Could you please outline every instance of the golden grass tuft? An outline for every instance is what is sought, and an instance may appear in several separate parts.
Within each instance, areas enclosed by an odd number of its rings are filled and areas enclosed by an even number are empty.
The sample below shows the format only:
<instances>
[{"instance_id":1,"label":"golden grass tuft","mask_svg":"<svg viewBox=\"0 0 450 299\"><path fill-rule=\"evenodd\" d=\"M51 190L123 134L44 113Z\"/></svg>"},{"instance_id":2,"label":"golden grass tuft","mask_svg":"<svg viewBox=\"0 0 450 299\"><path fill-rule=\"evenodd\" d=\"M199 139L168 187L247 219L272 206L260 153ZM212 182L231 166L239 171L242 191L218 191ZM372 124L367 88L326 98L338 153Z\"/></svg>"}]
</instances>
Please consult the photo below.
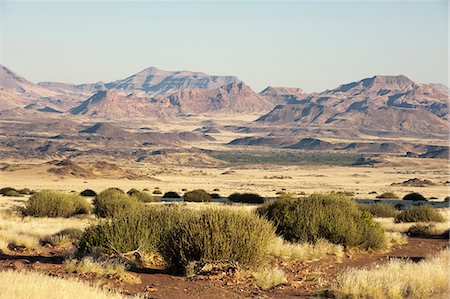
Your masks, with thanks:
<instances>
[{"instance_id":1,"label":"golden grass tuft","mask_svg":"<svg viewBox=\"0 0 450 299\"><path fill-rule=\"evenodd\" d=\"M319 260L327 256L334 256L337 260L341 260L344 255L344 251L343 246L334 244L323 239L319 240L315 244L309 243L292 243L285 241L280 237L277 237L271 245L270 248L270 255L277 257L285 261L307 261L305 262L315 261Z\"/></svg>"},{"instance_id":2,"label":"golden grass tuft","mask_svg":"<svg viewBox=\"0 0 450 299\"><path fill-rule=\"evenodd\" d=\"M0 298L17 299L29 298L38 299L90 298L103 299L143 299L138 296L131 297L125 296L121 294L103 289L75 279L66 279L55 277L51 277L41 273L24 271L22 272L9 270L0 272L0 280L2 283L0 290Z\"/></svg>"},{"instance_id":3,"label":"golden grass tuft","mask_svg":"<svg viewBox=\"0 0 450 299\"><path fill-rule=\"evenodd\" d=\"M257 286L263 289L269 289L275 286L276 286L287 283L288 282L285 274L284 271L276 267L274 268L264 268L255 272L253 272L254 282Z\"/></svg>"},{"instance_id":4,"label":"golden grass tuft","mask_svg":"<svg viewBox=\"0 0 450 299\"><path fill-rule=\"evenodd\" d=\"M131 283L140 283L141 281L139 277L130 273L126 271L126 266L122 263L115 262L109 261L96 261L90 257L85 257L79 261L75 259L66 260L64 263L65 268L68 273L76 273L82 275L89 274L93 274L100 278L109 278L113 277L117 278L121 281Z\"/></svg>"},{"instance_id":5,"label":"golden grass tuft","mask_svg":"<svg viewBox=\"0 0 450 299\"><path fill-rule=\"evenodd\" d=\"M450 249L442 251L434 257L417 263L411 261L397 260L391 260L388 263L377 268L351 269L339 275L331 287L337 296L356 298L432 298L446 298L450 295L449 288L449 279L450 275L449 264L449 259Z\"/></svg>"},{"instance_id":6,"label":"golden grass tuft","mask_svg":"<svg viewBox=\"0 0 450 299\"><path fill-rule=\"evenodd\" d=\"M82 230L97 220L90 218L79 218L75 217L69 218L50 218L20 217L11 213L3 212L0 216L0 249L6 250L9 244L16 246L25 247L29 249L38 249L40 246L40 240L47 239L51 236L54 235L63 230L70 229L78 229Z\"/></svg>"}]
</instances>

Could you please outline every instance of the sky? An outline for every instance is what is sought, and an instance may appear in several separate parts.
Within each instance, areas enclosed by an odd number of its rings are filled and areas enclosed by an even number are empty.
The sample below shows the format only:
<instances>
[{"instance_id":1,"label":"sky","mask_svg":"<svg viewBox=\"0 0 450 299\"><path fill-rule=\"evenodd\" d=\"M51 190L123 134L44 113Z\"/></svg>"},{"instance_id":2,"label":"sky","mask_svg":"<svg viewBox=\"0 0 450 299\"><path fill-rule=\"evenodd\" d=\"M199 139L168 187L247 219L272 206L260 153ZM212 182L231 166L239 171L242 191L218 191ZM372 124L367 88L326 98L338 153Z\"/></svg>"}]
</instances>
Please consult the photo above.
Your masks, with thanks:
<instances>
[{"instance_id":1,"label":"sky","mask_svg":"<svg viewBox=\"0 0 450 299\"><path fill-rule=\"evenodd\" d=\"M268 86L300 87L309 92L335 88L341 84L376 75L405 75L417 82L448 82L448 1L245 1L97 1L0 1L0 63L33 82L48 81L79 83L102 81L107 82L126 77L151 66L166 70L182 70L199 71L215 75L235 75L258 91Z\"/></svg>"}]
</instances>

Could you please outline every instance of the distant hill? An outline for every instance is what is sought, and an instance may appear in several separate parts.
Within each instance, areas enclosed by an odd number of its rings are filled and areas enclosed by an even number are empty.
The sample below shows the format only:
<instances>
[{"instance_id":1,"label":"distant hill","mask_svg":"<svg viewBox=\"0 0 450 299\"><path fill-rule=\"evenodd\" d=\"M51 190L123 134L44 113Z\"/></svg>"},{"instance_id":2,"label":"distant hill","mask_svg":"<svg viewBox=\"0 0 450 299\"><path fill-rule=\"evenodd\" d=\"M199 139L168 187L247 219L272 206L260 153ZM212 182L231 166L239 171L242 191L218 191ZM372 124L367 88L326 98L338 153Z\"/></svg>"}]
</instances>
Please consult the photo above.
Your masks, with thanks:
<instances>
[{"instance_id":1,"label":"distant hill","mask_svg":"<svg viewBox=\"0 0 450 299\"><path fill-rule=\"evenodd\" d=\"M325 129L329 128L355 131L366 134L381 136L388 134L430 137L442 137L448 135L448 95L442 87L437 88L433 85L416 83L404 76L377 76L342 85L335 89L313 94L276 106L272 111L258 119L256 123L283 125L306 128L312 127Z\"/></svg>"}]
</instances>

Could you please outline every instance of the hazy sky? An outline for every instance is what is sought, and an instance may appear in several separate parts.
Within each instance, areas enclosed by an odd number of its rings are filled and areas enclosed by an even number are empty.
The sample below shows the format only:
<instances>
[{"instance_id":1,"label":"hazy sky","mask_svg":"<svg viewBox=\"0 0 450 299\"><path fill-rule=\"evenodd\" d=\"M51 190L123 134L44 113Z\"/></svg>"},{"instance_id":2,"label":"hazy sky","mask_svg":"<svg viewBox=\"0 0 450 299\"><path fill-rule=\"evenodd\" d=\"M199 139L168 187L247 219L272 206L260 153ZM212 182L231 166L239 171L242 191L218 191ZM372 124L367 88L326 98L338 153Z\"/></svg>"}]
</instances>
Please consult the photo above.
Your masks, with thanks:
<instances>
[{"instance_id":1,"label":"hazy sky","mask_svg":"<svg viewBox=\"0 0 450 299\"><path fill-rule=\"evenodd\" d=\"M171 70L190 70L219 75L236 75L258 91L269 85L300 87L308 91L319 91L336 87L340 84L379 74L403 74L418 82L448 82L448 1L442 1L263 1L205 1L201 2L111 1L50 1L1 1L1 63L32 81L58 81L76 83L113 80L126 77L150 66Z\"/></svg>"}]
</instances>

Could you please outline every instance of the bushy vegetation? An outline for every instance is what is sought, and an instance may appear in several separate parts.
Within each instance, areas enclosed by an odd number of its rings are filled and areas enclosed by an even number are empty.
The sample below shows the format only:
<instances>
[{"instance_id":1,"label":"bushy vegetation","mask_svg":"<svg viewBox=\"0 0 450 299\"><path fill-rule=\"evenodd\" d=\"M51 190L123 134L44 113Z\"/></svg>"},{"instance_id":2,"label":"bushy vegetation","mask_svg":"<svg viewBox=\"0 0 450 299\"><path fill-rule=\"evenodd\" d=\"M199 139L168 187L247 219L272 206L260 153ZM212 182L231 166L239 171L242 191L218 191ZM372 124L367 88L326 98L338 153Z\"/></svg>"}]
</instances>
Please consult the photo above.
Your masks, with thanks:
<instances>
[{"instance_id":1,"label":"bushy vegetation","mask_svg":"<svg viewBox=\"0 0 450 299\"><path fill-rule=\"evenodd\" d=\"M369 213L360 211L355 203L347 197L335 194L314 194L304 198L295 199L288 196L284 196L280 199L265 204L257 209L257 213L265 217L271 221L276 225L278 234L284 237L285 240L292 242L316 242L321 239L325 239L335 244L341 244L345 246L362 248L363 249L377 249L385 246L385 237L384 232L380 225L374 221L372 217Z\"/></svg>"},{"instance_id":2,"label":"bushy vegetation","mask_svg":"<svg viewBox=\"0 0 450 299\"><path fill-rule=\"evenodd\" d=\"M410 208L406 210L401 211L395 218L395 223L406 222L444 222L445 218L439 213L439 211L427 205L419 206Z\"/></svg>"},{"instance_id":3,"label":"bushy vegetation","mask_svg":"<svg viewBox=\"0 0 450 299\"><path fill-rule=\"evenodd\" d=\"M13 191L18 191L14 188L10 187L4 187L6 188L1 188L0 191L0 195L4 195L8 192Z\"/></svg>"},{"instance_id":4,"label":"bushy vegetation","mask_svg":"<svg viewBox=\"0 0 450 299\"><path fill-rule=\"evenodd\" d=\"M377 202L373 204L359 204L359 206L360 210L369 212L372 216L377 217L394 217L396 216L398 212L391 204Z\"/></svg>"},{"instance_id":5,"label":"bushy vegetation","mask_svg":"<svg viewBox=\"0 0 450 299\"><path fill-rule=\"evenodd\" d=\"M133 196L129 196L123 192L114 188L109 188L99 193L93 201L94 205L94 212L97 216L102 217L111 217L119 215L125 212L128 212L134 209L141 208L142 204L137 198Z\"/></svg>"},{"instance_id":6,"label":"bushy vegetation","mask_svg":"<svg viewBox=\"0 0 450 299\"><path fill-rule=\"evenodd\" d=\"M233 202L243 203L256 204L260 204L264 203L264 198L257 194L251 193L242 193L244 194L238 193L234 193L229 196L229 200Z\"/></svg>"},{"instance_id":7,"label":"bushy vegetation","mask_svg":"<svg viewBox=\"0 0 450 299\"><path fill-rule=\"evenodd\" d=\"M81 192L80 193L81 196L89 197L93 197L97 195L97 194L94 190L88 189L86 189Z\"/></svg>"},{"instance_id":8,"label":"bushy vegetation","mask_svg":"<svg viewBox=\"0 0 450 299\"><path fill-rule=\"evenodd\" d=\"M384 192L386 193L382 193L382 194L377 196L376 198L385 199L399 199L399 198L395 193L391 192Z\"/></svg>"},{"instance_id":9,"label":"bushy vegetation","mask_svg":"<svg viewBox=\"0 0 450 299\"><path fill-rule=\"evenodd\" d=\"M170 192L166 192L163 196L163 198L181 198L181 197L178 193L173 191L168 191Z\"/></svg>"},{"instance_id":10,"label":"bushy vegetation","mask_svg":"<svg viewBox=\"0 0 450 299\"><path fill-rule=\"evenodd\" d=\"M24 188L17 190L20 194L27 195L31 195L35 193L34 191L28 188Z\"/></svg>"},{"instance_id":11,"label":"bushy vegetation","mask_svg":"<svg viewBox=\"0 0 450 299\"><path fill-rule=\"evenodd\" d=\"M184 201L193 202L209 202L211 201L211 197L209 193L208 193L204 190L200 189L196 189L196 190L186 192L183 197Z\"/></svg>"},{"instance_id":12,"label":"bushy vegetation","mask_svg":"<svg viewBox=\"0 0 450 299\"><path fill-rule=\"evenodd\" d=\"M12 190L5 192L4 196L11 197L23 197L23 195L17 191L15 190Z\"/></svg>"},{"instance_id":13,"label":"bushy vegetation","mask_svg":"<svg viewBox=\"0 0 450 299\"><path fill-rule=\"evenodd\" d=\"M416 201L425 201L427 200L422 194L414 192L408 194L403 197L403 200Z\"/></svg>"},{"instance_id":14,"label":"bushy vegetation","mask_svg":"<svg viewBox=\"0 0 450 299\"><path fill-rule=\"evenodd\" d=\"M133 195L135 193L141 192L140 191L134 188L130 189L127 193L129 195Z\"/></svg>"},{"instance_id":15,"label":"bushy vegetation","mask_svg":"<svg viewBox=\"0 0 450 299\"><path fill-rule=\"evenodd\" d=\"M210 195L212 199L220 199L221 197L221 195L217 193L211 193Z\"/></svg>"},{"instance_id":16,"label":"bushy vegetation","mask_svg":"<svg viewBox=\"0 0 450 299\"><path fill-rule=\"evenodd\" d=\"M158 195L162 194L162 191L161 191L157 189L153 191L153 194Z\"/></svg>"},{"instance_id":17,"label":"bushy vegetation","mask_svg":"<svg viewBox=\"0 0 450 299\"><path fill-rule=\"evenodd\" d=\"M125 214L87 229L80 242L80 253L86 253L99 252L105 254L117 254L129 252L139 249L140 252L157 252L163 256L169 266L184 268L191 261L209 262L216 261L229 261L238 262L243 265L256 265L264 260L269 251L269 245L275 237L273 225L268 221L252 213L227 210L220 210L209 209L197 211L175 207L152 207Z\"/></svg>"},{"instance_id":18,"label":"bushy vegetation","mask_svg":"<svg viewBox=\"0 0 450 299\"><path fill-rule=\"evenodd\" d=\"M145 203L152 202L156 202L160 201L160 199L145 192L141 192L139 191L131 194L131 197L133 197L140 201Z\"/></svg>"},{"instance_id":19,"label":"bushy vegetation","mask_svg":"<svg viewBox=\"0 0 450 299\"><path fill-rule=\"evenodd\" d=\"M23 213L27 215L39 217L70 217L79 214L88 214L91 210L90 204L82 197L78 195L66 194L50 190L43 190L33 195L32 195L26 203Z\"/></svg>"}]
</instances>

